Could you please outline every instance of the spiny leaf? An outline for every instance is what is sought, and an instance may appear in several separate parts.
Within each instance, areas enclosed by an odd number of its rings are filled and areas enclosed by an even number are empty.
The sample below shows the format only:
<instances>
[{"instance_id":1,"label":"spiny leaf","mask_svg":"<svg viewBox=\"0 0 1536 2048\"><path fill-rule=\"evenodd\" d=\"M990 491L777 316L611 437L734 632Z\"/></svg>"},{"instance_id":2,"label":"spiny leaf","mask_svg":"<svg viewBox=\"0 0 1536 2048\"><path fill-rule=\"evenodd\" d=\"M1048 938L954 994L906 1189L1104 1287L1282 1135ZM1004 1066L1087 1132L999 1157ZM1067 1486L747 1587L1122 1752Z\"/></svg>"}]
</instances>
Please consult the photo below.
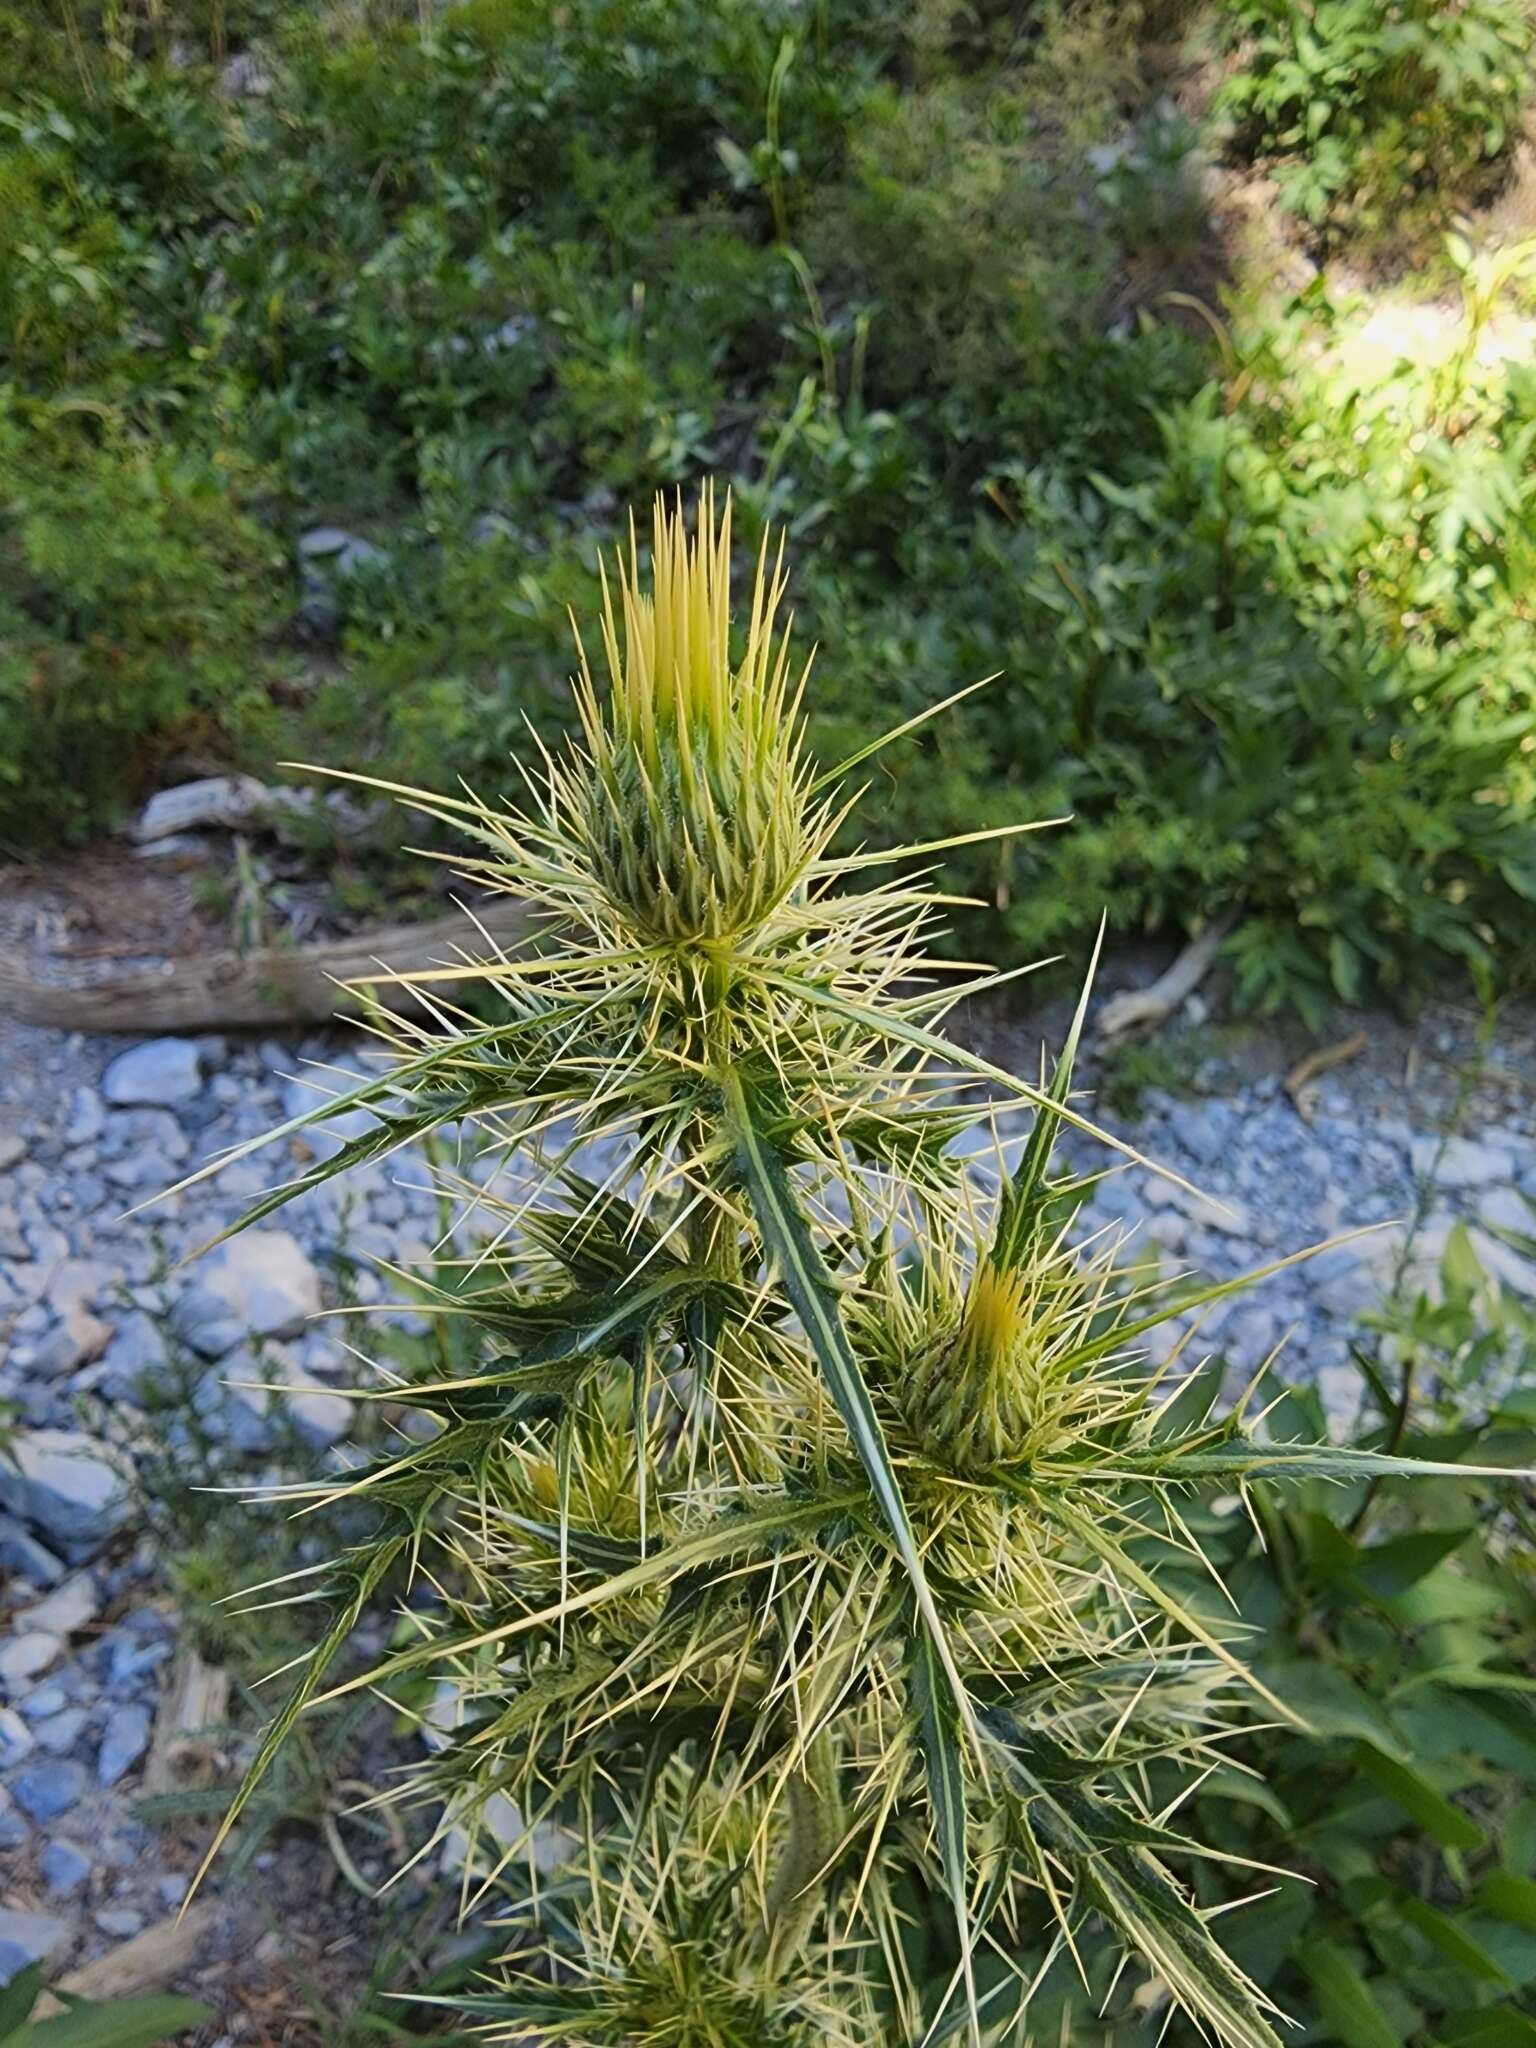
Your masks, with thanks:
<instances>
[{"instance_id":1,"label":"spiny leaf","mask_svg":"<svg viewBox=\"0 0 1536 2048\"><path fill-rule=\"evenodd\" d=\"M1020 1803L1023 1818L1043 1849L1069 1869L1080 1898L1098 1911L1126 1944L1140 1954L1167 1986L1176 2002L1233 2048L1278 2048L1278 2037L1262 2014L1259 1991L1232 1964L1201 1918L1150 1851L1142 1833L1152 1825L1079 1783L1066 1787L1067 1763L1057 1744L1044 1747L1004 1709L988 1709L980 1722ZM1178 1837L1171 1846L1187 1847Z\"/></svg>"},{"instance_id":2,"label":"spiny leaf","mask_svg":"<svg viewBox=\"0 0 1536 2048\"><path fill-rule=\"evenodd\" d=\"M813 1530L848 1512L862 1501L862 1491L850 1491L807 1498L786 1498L753 1512L724 1515L708 1527L657 1550L599 1586L491 1629L417 1645L383 1661L380 1665L321 1696L316 1705L433 1662L460 1657L593 1607L679 1576L693 1568L772 1544L779 1536Z\"/></svg>"},{"instance_id":3,"label":"spiny leaf","mask_svg":"<svg viewBox=\"0 0 1536 2048\"><path fill-rule=\"evenodd\" d=\"M969 1913L969 1862L962 1740L954 1699L938 1661L930 1632L919 1622L909 1641L909 1686L921 1736L929 1799L944 1877L961 1946L969 2014L975 2018L975 1992L971 1966L972 1936Z\"/></svg>"},{"instance_id":4,"label":"spiny leaf","mask_svg":"<svg viewBox=\"0 0 1536 2048\"><path fill-rule=\"evenodd\" d=\"M941 1619L937 1613L879 1419L844 1329L835 1293L809 1230L797 1206L782 1159L762 1137L738 1076L729 1074L724 1085L736 1141L738 1166L768 1253L782 1281L860 1459L912 1585L913 1595L965 1721L970 1711Z\"/></svg>"},{"instance_id":5,"label":"spiny leaf","mask_svg":"<svg viewBox=\"0 0 1536 2048\"><path fill-rule=\"evenodd\" d=\"M990 1259L1000 1270L1011 1270L1022 1263L1035 1236L1048 1194L1047 1174L1061 1119L1060 1110L1066 1102L1105 929L1102 920L1091 960L1070 1028L1056 1062L1046 1101L1038 1109L1024 1153L1000 1204Z\"/></svg>"},{"instance_id":6,"label":"spiny leaf","mask_svg":"<svg viewBox=\"0 0 1536 2048\"><path fill-rule=\"evenodd\" d=\"M350 1574L350 1585L327 1632L306 1659L303 1674L268 1727L235 1796L199 1866L188 1896L195 1892L244 1809L262 1781L295 1722L315 1696L316 1690L368 1603L411 1540L409 1531L382 1540ZM348 1574L337 1574L341 1585L346 1585Z\"/></svg>"}]
</instances>

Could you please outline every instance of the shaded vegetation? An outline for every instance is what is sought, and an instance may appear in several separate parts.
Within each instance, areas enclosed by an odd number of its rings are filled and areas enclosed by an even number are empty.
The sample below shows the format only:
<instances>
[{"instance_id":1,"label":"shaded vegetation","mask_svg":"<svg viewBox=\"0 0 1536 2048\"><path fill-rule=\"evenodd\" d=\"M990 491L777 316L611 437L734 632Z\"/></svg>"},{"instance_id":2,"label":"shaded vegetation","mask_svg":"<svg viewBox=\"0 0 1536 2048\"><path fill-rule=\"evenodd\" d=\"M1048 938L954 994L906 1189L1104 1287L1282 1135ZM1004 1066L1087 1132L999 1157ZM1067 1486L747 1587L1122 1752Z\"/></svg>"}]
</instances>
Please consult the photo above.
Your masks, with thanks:
<instances>
[{"instance_id":1,"label":"shaded vegetation","mask_svg":"<svg viewBox=\"0 0 1536 2048\"><path fill-rule=\"evenodd\" d=\"M1516 0L1445 9L1368 0L1231 0L1202 8L1073 0L962 11L890 1L472 0L442 9L276 3L41 10L10 0L0 15L0 838L29 849L99 831L162 779L289 753L431 782L446 760L490 792L512 786L507 757L568 720L566 605L585 607L621 501L710 470L733 477L747 541L770 515L790 518L804 626L838 652L821 692L828 757L985 672L1001 680L924 739L920 772L890 776L873 811L894 838L1072 811L1074 830L957 862L985 943L1015 959L1054 948L1106 905L1122 932L1242 911L1230 945L1247 999L1317 1009L1376 987L1421 991L1451 968L1527 979L1536 960L1531 505L1536 382L1528 348L1486 345L1531 291L1519 257L1439 237L1452 211L1497 187L1518 134L1530 25ZM1291 298L1235 278L1208 210L1221 159L1257 162L1325 241L1385 237L1463 310L1358 347L1366 313L1328 273ZM295 544L331 525L382 549L311 558L302 586Z\"/></svg>"}]
</instances>

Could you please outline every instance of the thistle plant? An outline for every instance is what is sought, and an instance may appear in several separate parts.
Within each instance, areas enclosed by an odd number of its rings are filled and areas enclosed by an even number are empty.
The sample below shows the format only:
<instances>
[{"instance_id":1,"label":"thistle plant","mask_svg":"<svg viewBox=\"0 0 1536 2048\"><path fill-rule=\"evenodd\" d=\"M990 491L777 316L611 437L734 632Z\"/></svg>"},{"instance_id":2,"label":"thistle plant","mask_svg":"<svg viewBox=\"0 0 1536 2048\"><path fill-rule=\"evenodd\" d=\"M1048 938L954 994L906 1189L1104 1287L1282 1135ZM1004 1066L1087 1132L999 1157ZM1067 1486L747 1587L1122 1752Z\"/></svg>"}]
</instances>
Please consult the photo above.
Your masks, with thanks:
<instances>
[{"instance_id":1,"label":"thistle plant","mask_svg":"<svg viewBox=\"0 0 1536 2048\"><path fill-rule=\"evenodd\" d=\"M373 1127L263 1199L244 1220L445 1127L479 1150L440 1173L476 1243L411 1286L412 1304L474 1333L474 1369L382 1378L369 1398L408 1405L432 1423L365 1467L287 1490L302 1511L372 1503L376 1528L297 1590L329 1608L328 1622L262 1744L230 1822L302 1711L360 1687L429 1678L453 1730L392 1795L428 1813L426 1849L467 1831L466 1898L497 1895L510 1917L508 1960L467 2008L495 2040L722 2048L1025 2038L1039 1946L1073 1962L1106 1935L1153 1991L1229 2048L1268 2048L1277 2038L1262 1995L1226 1957L1189 1886L1200 1851L1174 1813L1250 1712L1287 1714L1244 1670L1241 1643L1183 1588L1199 1558L1187 1506L1203 1492L1397 1469L1385 1456L1263 1440L1244 1400L1217 1417L1209 1379L1147 1364L1147 1333L1240 1283L1168 1290L1111 1242L1079 1242L1073 1218L1091 1182L1054 1164L1063 1125L1092 1131L1071 1094L1083 1005L1049 1074L1018 1079L941 1034L946 1010L1006 978L928 954L941 899L914 869L942 848L837 855L859 756L828 775L809 760L781 554L761 549L743 631L733 640L731 515L704 490L691 534L681 505L657 503L648 572L634 537L603 597L601 687L578 640L578 737L530 774L518 805L398 789L395 794L460 835L462 875L534 906L540 937L517 959L484 945L407 980L415 1011L371 1010L381 1072L271 1135L365 1107ZM408 1639L369 1670L326 1686L332 1660L385 1582L405 1584ZM953 1141L980 1123L999 1170L978 1178ZM937 1921L939 1967L916 1960L914 1925ZM1009 1107L1030 1117L1016 1160L996 1120Z\"/></svg>"}]
</instances>

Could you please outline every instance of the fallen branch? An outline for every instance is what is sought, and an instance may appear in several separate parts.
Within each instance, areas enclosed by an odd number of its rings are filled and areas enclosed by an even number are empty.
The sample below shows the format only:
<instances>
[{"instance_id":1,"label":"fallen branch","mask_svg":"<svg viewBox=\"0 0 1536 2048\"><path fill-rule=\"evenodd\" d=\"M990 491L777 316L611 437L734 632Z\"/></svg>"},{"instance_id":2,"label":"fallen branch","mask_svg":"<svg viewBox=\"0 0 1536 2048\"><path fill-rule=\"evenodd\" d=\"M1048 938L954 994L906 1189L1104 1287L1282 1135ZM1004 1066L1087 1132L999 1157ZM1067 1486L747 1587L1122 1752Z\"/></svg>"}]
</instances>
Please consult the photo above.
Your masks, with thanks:
<instances>
[{"instance_id":1,"label":"fallen branch","mask_svg":"<svg viewBox=\"0 0 1536 2048\"><path fill-rule=\"evenodd\" d=\"M1150 1032L1167 1019L1195 990L1213 966L1221 946L1234 921L1230 916L1213 921L1199 936L1188 944L1158 979L1145 989L1125 991L1105 1001L1097 1023L1097 1043L1101 1050L1126 1037Z\"/></svg>"},{"instance_id":2,"label":"fallen branch","mask_svg":"<svg viewBox=\"0 0 1536 2048\"><path fill-rule=\"evenodd\" d=\"M380 973L408 973L488 952L477 923L498 947L515 948L529 935L528 913L520 904L502 898L476 910L474 922L464 911L426 923L385 927L333 942L196 955L68 982L41 980L14 961L0 961L0 1010L28 1023L85 1031L184 1035L219 1028L275 1028L292 1023L321 1021L362 1008L359 997L338 985L364 983ZM415 1008L409 991L391 983L376 991L391 1007Z\"/></svg>"}]
</instances>

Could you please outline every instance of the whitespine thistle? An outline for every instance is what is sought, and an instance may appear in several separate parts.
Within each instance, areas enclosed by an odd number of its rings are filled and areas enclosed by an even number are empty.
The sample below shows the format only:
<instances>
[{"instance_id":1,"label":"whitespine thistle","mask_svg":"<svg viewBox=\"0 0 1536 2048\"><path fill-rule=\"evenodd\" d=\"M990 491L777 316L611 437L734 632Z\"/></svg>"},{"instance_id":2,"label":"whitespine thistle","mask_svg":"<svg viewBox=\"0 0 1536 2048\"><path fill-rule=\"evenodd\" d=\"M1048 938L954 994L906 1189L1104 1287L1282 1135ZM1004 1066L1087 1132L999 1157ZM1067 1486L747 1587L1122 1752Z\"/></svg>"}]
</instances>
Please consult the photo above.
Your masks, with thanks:
<instances>
[{"instance_id":1,"label":"whitespine thistle","mask_svg":"<svg viewBox=\"0 0 1536 2048\"><path fill-rule=\"evenodd\" d=\"M577 737L530 772L522 804L395 790L460 836L465 879L531 905L543 929L526 956L507 959L467 929L463 957L407 979L414 1011L370 1010L382 1071L272 1135L366 1108L373 1126L266 1198L241 1222L447 1126L479 1143L478 1170L441 1169L483 1243L410 1282L410 1302L454 1331L457 1360L378 1389L434 1425L353 1472L285 1490L303 1508L370 1508L375 1524L305 1588L330 1615L234 1806L230 1824L300 1713L343 1692L428 1675L458 1724L399 1794L429 1813L428 1848L461 1826L473 1845L465 1897L500 1896L517 1930L482 1992L456 2000L496 2042L557 2041L615 2048L794 2048L1026 2040L1041 1943L1075 1968L1098 1930L1209 2037L1232 2048L1275 2048L1274 2018L1195 1905L1188 1874L1203 1851L1171 1819L1180 1791L1222 1760L1251 1682L1235 1643L1178 1592L1186 1502L1200 1491L1398 1469L1370 1453L1265 1442L1145 1368L1145 1333L1239 1283L1168 1294L1071 1226L1083 1185L1052 1170L1053 1140L1082 1117L1069 1093L1082 1009L1048 1080L1018 1080L940 1035L945 1011L1003 978L927 956L938 900L914 870L941 848L836 855L848 769L818 775L807 755L780 553L764 541L740 638L732 637L730 511L704 490L691 534L681 506L657 503L648 573L634 538L604 592L605 687L579 654ZM384 1595L409 1596L410 1636L374 1668L327 1680L360 1612ZM1007 1107L1031 1113L1021 1158L989 1195L952 1142ZM494 1838L485 1816L504 1794L523 1817L519 1840ZM916 1963L915 1920L937 1927L938 1962ZM556 1875L538 1875L535 1844L562 1844Z\"/></svg>"}]
</instances>

